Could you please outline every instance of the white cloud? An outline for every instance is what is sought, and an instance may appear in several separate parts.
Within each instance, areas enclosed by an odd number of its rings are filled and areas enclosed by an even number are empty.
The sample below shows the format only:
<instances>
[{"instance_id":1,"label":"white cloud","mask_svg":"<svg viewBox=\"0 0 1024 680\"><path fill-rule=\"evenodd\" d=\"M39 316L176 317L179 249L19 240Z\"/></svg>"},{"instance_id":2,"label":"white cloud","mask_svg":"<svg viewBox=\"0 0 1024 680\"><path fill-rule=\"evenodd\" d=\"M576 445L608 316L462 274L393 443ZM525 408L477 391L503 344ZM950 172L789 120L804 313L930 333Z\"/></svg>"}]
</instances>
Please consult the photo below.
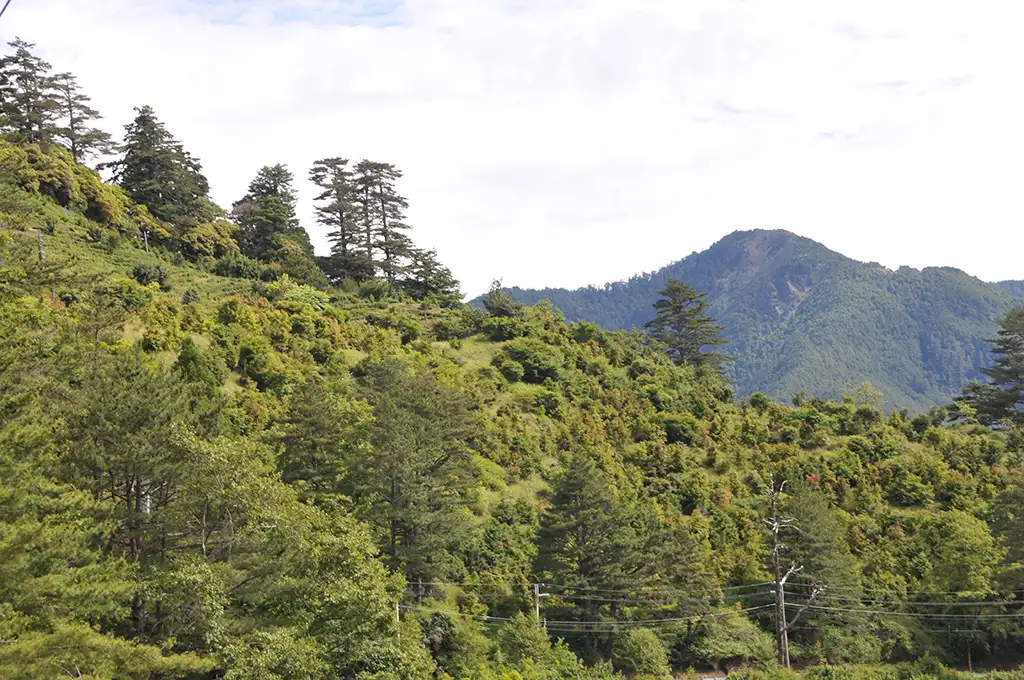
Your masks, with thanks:
<instances>
[{"instance_id":1,"label":"white cloud","mask_svg":"<svg viewBox=\"0 0 1024 680\"><path fill-rule=\"evenodd\" d=\"M132 117L131 107L148 103L204 164L216 199L225 206L239 197L260 165L285 161L299 178L307 227L320 247L326 242L313 220L305 174L314 158L338 155L386 160L402 167L418 242L436 247L472 295L495 277L523 286L575 286L622 278L679 259L737 229L787 228L855 258L896 266L952 265L989 280L1024 277L1018 256L1024 243L1018 169L1024 150L1024 101L1016 88L1024 47L1013 33L1020 10L1009 0L977 3L789 0L408 0L401 4L384 0L15 0L0 24L0 37L32 40L58 69L75 71L114 130Z\"/></svg>"}]
</instances>

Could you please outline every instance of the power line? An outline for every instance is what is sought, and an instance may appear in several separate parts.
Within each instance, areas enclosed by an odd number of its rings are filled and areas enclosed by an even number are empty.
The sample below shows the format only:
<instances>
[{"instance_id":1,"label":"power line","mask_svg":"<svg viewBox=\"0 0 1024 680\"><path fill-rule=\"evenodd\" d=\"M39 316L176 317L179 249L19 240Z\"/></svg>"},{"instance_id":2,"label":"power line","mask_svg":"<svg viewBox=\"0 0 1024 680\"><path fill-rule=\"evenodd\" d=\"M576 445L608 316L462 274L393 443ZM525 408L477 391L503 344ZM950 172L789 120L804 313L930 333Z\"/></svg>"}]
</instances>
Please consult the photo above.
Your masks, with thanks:
<instances>
[{"instance_id":1,"label":"power line","mask_svg":"<svg viewBox=\"0 0 1024 680\"><path fill-rule=\"evenodd\" d=\"M786 607L822 611L853 613L916 618L929 618L978 619L989 619L998 618L1002 619L1017 618L1024 618L1024 612L1009 614L959 614L939 613L903 612L882 610L834 607L822 606L810 604L786 603Z\"/></svg>"},{"instance_id":2,"label":"power line","mask_svg":"<svg viewBox=\"0 0 1024 680\"><path fill-rule=\"evenodd\" d=\"M621 628L666 626L699 621L711 618L720 618L769 608L773 605L761 605L761 606L710 613L685 617L637 620L614 620L592 621L568 620L547 620L548 629L556 632L565 630L599 632L613 632ZM477 620L488 623L512 623L512 618L472 614L438 608L415 605L399 605L399 608L405 610L433 612Z\"/></svg>"},{"instance_id":3,"label":"power line","mask_svg":"<svg viewBox=\"0 0 1024 680\"><path fill-rule=\"evenodd\" d=\"M832 597L820 597L819 600L840 603L847 602L870 606L888 605L893 606L959 607L1003 606L1024 604L1024 600L988 601L952 601L948 602L934 601L924 602L908 600L904 601L892 600L859 600L855 598L843 598L834 596Z\"/></svg>"},{"instance_id":4,"label":"power line","mask_svg":"<svg viewBox=\"0 0 1024 680\"><path fill-rule=\"evenodd\" d=\"M11 0L6 0L6 1L2 9L0 9L0 17L1 19L3 15L6 11L8 7L11 3Z\"/></svg>"},{"instance_id":5,"label":"power line","mask_svg":"<svg viewBox=\"0 0 1024 680\"><path fill-rule=\"evenodd\" d=\"M866 592L876 592L893 594L914 595L959 595L966 592L978 592L969 590L951 591L913 591L909 590L903 591L896 589L875 588L855 586L832 585L828 585L826 590L831 591ZM804 583L796 581L791 581L790 585L806 588L823 587L812 582ZM1024 590L1017 590L1013 591L1003 591L1003 594L1010 595L1024 595ZM812 580L812 577L800 574L793 577L800 578L807 580Z\"/></svg>"}]
</instances>

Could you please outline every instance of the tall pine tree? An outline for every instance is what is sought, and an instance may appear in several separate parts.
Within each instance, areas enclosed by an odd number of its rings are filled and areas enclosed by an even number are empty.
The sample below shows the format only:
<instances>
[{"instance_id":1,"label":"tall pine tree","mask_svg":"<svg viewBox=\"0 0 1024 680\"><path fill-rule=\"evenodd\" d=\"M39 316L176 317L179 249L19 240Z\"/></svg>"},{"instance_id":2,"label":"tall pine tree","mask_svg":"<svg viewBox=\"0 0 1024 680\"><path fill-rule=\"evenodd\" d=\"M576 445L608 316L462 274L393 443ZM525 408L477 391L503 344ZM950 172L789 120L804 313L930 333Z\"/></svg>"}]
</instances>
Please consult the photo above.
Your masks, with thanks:
<instances>
[{"instance_id":1,"label":"tall pine tree","mask_svg":"<svg viewBox=\"0 0 1024 680\"><path fill-rule=\"evenodd\" d=\"M670 357L678 365L710 366L717 369L728 357L714 350L727 341L720 334L725 330L707 312L706 293L696 291L680 281L672 279L668 281L660 293L662 297L653 304L657 315L645 325L650 336L664 344Z\"/></svg>"},{"instance_id":2,"label":"tall pine tree","mask_svg":"<svg viewBox=\"0 0 1024 680\"><path fill-rule=\"evenodd\" d=\"M393 285L401 273L413 247L411 241L405 233L410 227L405 221L405 213L409 202L396 191L395 183L403 175L394 165L364 160L357 164L353 183L355 188L353 202L360 225L360 239L362 252L373 263L375 274L378 270L381 276Z\"/></svg>"},{"instance_id":3,"label":"tall pine tree","mask_svg":"<svg viewBox=\"0 0 1024 680\"><path fill-rule=\"evenodd\" d=\"M360 216L355 201L357 188L354 184L354 172L348 166L349 160L335 157L322 159L315 162L310 172L310 180L321 189L315 200L321 203L315 207L318 222L328 229L327 237L332 244L330 257L325 262L329 277L336 283L346 279L362 280L373 276L372 260L367 257L366 251L359 248L360 238Z\"/></svg>"},{"instance_id":4,"label":"tall pine tree","mask_svg":"<svg viewBox=\"0 0 1024 680\"><path fill-rule=\"evenodd\" d=\"M0 109L3 115L3 128L14 133L23 141L30 143L42 143L52 141L55 133L55 121L59 114L59 105L50 73L51 65L31 52L35 45L17 38L8 44L15 52L0 59Z\"/></svg>"},{"instance_id":5,"label":"tall pine tree","mask_svg":"<svg viewBox=\"0 0 1024 680\"><path fill-rule=\"evenodd\" d=\"M279 164L272 166L264 166L250 183L247 194L233 205L232 214L240 226L239 239L242 252L251 257L266 258L269 253L280 246L279 236L287 234L295 234L301 230L296 213L296 193L292 185L293 175L284 165ZM308 246L308 236L304 242Z\"/></svg>"},{"instance_id":6,"label":"tall pine tree","mask_svg":"<svg viewBox=\"0 0 1024 680\"><path fill-rule=\"evenodd\" d=\"M103 117L89 105L91 98L80 91L76 76L66 72L55 75L53 79L53 86L56 93L61 124L56 130L56 137L68 146L75 161L81 163L88 157L110 153L114 148L110 134L89 125L94 121Z\"/></svg>"},{"instance_id":7,"label":"tall pine tree","mask_svg":"<svg viewBox=\"0 0 1024 680\"><path fill-rule=\"evenodd\" d=\"M211 220L214 214L214 208L208 197L209 184L201 171L201 166L166 129L149 106L134 109L138 112L133 122L125 126L125 135L122 159L100 166L112 168L114 180L127 191L135 202L145 204L153 215L180 228L184 228Z\"/></svg>"},{"instance_id":8,"label":"tall pine tree","mask_svg":"<svg viewBox=\"0 0 1024 680\"><path fill-rule=\"evenodd\" d=\"M293 176L285 165L264 166L249 185L248 194L233 205L232 215L239 225L239 245L244 254L269 262L271 269L276 269L304 283L320 287L326 286L328 282L316 261L309 237L296 216L296 193L292 185Z\"/></svg>"}]
</instances>

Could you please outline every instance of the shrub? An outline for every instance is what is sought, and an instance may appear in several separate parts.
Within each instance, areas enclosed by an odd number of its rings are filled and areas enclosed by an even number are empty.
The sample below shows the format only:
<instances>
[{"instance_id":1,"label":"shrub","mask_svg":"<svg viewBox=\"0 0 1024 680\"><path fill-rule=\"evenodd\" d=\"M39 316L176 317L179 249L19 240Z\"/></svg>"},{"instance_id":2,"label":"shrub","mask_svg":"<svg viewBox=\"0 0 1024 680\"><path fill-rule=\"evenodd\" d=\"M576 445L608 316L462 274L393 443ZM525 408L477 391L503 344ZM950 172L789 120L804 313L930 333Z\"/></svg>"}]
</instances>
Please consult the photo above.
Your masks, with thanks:
<instances>
[{"instance_id":1,"label":"shrub","mask_svg":"<svg viewBox=\"0 0 1024 680\"><path fill-rule=\"evenodd\" d=\"M564 359L560 350L534 338L519 338L508 343L502 350L508 358L521 364L524 371L522 379L526 382L535 383L542 383L548 379L557 380L560 374L560 369Z\"/></svg>"},{"instance_id":2,"label":"shrub","mask_svg":"<svg viewBox=\"0 0 1024 680\"><path fill-rule=\"evenodd\" d=\"M484 307L492 317L523 317L525 306L521 303L513 299L512 296L502 289L500 281L495 281L487 293L482 298L482 303Z\"/></svg>"},{"instance_id":3,"label":"shrub","mask_svg":"<svg viewBox=\"0 0 1024 680\"><path fill-rule=\"evenodd\" d=\"M510 382L516 382L522 380L525 372L524 368L522 364L502 354L498 354L492 360L492 364L504 378Z\"/></svg>"},{"instance_id":4,"label":"shrub","mask_svg":"<svg viewBox=\"0 0 1024 680\"><path fill-rule=\"evenodd\" d=\"M486 319L486 315L482 310L465 305L451 314L446 316L435 323L432 332L437 340L454 340L469 337L481 331L482 326Z\"/></svg>"},{"instance_id":5,"label":"shrub","mask_svg":"<svg viewBox=\"0 0 1024 680\"><path fill-rule=\"evenodd\" d=\"M102 296L111 298L128 311L135 311L145 307L153 301L153 291L149 288L140 286L135 280L124 278L115 281L99 289L98 293Z\"/></svg>"},{"instance_id":6,"label":"shrub","mask_svg":"<svg viewBox=\"0 0 1024 680\"><path fill-rule=\"evenodd\" d=\"M372 313L367 316L367 321L374 326L380 328L384 328L396 330L399 334L402 345L407 344L419 338L421 333L421 328L418 322L414 319L402 314L392 312L385 314L380 314Z\"/></svg>"},{"instance_id":7,"label":"shrub","mask_svg":"<svg viewBox=\"0 0 1024 680\"><path fill-rule=\"evenodd\" d=\"M134 266L131 272L131 277L144 286L148 286L153 283L157 283L161 289L167 290L171 289L167 282L168 275L165 269L159 264L141 263Z\"/></svg>"},{"instance_id":8,"label":"shrub","mask_svg":"<svg viewBox=\"0 0 1024 680\"><path fill-rule=\"evenodd\" d=\"M264 267L260 262L235 251L230 251L217 260L213 268L213 273L222 276L235 278L260 279Z\"/></svg>"},{"instance_id":9,"label":"shrub","mask_svg":"<svg viewBox=\"0 0 1024 680\"><path fill-rule=\"evenodd\" d=\"M361 298L373 300L382 300L388 297L390 291L390 287L386 281L381 279L369 279L359 283L358 294Z\"/></svg>"},{"instance_id":10,"label":"shrub","mask_svg":"<svg viewBox=\"0 0 1024 680\"><path fill-rule=\"evenodd\" d=\"M483 322L482 327L484 333L493 341L503 341L526 336L530 334L530 328L527 322L520 318L514 317L490 317Z\"/></svg>"},{"instance_id":11,"label":"shrub","mask_svg":"<svg viewBox=\"0 0 1024 680\"><path fill-rule=\"evenodd\" d=\"M261 390L282 391L292 379L280 358L274 351L266 337L262 336L257 336L244 340L239 349L238 362L239 371L248 378L252 379Z\"/></svg>"},{"instance_id":12,"label":"shrub","mask_svg":"<svg viewBox=\"0 0 1024 680\"><path fill-rule=\"evenodd\" d=\"M644 628L634 628L615 638L613 654L615 666L618 670L630 673L647 674L658 677L666 677L670 675L671 671L665 646L654 631Z\"/></svg>"},{"instance_id":13,"label":"shrub","mask_svg":"<svg viewBox=\"0 0 1024 680\"><path fill-rule=\"evenodd\" d=\"M221 304L218 310L218 321L224 325L237 324L247 327L253 327L256 322L255 316L251 308L239 298L235 297L227 300Z\"/></svg>"},{"instance_id":14,"label":"shrub","mask_svg":"<svg viewBox=\"0 0 1024 680\"><path fill-rule=\"evenodd\" d=\"M699 423L696 418L689 414L669 413L662 413L659 418L666 435L666 439L668 443L682 443L688 446L693 445L698 434Z\"/></svg>"}]
</instances>

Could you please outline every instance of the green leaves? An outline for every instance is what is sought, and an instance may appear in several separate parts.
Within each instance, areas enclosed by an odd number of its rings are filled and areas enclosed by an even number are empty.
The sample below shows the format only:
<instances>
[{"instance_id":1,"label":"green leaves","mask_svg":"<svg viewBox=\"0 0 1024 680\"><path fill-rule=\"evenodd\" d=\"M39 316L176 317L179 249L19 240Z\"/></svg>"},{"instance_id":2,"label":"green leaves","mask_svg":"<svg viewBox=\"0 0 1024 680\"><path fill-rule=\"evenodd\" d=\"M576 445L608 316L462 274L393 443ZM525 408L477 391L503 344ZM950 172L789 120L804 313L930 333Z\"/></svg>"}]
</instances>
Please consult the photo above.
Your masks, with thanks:
<instances>
[{"instance_id":1,"label":"green leaves","mask_svg":"<svg viewBox=\"0 0 1024 680\"><path fill-rule=\"evenodd\" d=\"M715 351L716 347L726 342L721 333L726 329L707 313L706 293L698 293L678 280L670 279L660 293L661 298L654 303L656 316L645 325L651 337L663 344L672 360L679 365L709 366L718 369L728 357Z\"/></svg>"}]
</instances>

